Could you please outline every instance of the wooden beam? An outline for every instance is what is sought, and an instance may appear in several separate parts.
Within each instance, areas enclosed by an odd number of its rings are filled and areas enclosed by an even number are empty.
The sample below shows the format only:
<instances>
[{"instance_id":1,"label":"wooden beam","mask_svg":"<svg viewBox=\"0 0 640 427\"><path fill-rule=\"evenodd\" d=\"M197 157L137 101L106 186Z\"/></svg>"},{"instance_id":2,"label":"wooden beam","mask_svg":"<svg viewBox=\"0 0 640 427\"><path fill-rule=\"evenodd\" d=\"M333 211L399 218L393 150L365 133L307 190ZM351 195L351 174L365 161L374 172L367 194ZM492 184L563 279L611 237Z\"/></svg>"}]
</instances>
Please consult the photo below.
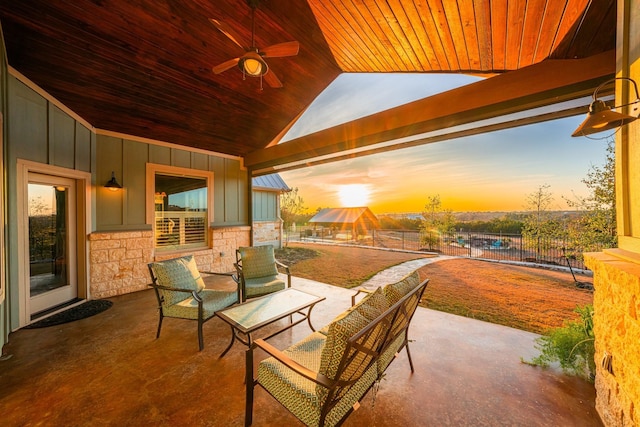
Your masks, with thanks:
<instances>
[{"instance_id":1,"label":"wooden beam","mask_svg":"<svg viewBox=\"0 0 640 427\"><path fill-rule=\"evenodd\" d=\"M519 112L591 95L597 85L613 76L615 72L615 52L612 50L592 57L572 60L548 60L519 70L513 71L416 101L270 147L249 153L245 159L245 164L253 170L258 171L322 156L339 155L343 151L363 148L371 145Z\"/></svg>"},{"instance_id":2,"label":"wooden beam","mask_svg":"<svg viewBox=\"0 0 640 427\"><path fill-rule=\"evenodd\" d=\"M364 156L413 147L426 144L461 138L474 135L529 125L546 121L564 118L587 113L588 106L570 108L534 116L500 122L495 124L476 126L462 130L458 130L430 136L420 137L404 142L397 142L392 144L378 145L356 151L347 151L328 157L318 157L297 162L252 171L252 176L258 176L281 172L335 162Z\"/></svg>"}]
</instances>

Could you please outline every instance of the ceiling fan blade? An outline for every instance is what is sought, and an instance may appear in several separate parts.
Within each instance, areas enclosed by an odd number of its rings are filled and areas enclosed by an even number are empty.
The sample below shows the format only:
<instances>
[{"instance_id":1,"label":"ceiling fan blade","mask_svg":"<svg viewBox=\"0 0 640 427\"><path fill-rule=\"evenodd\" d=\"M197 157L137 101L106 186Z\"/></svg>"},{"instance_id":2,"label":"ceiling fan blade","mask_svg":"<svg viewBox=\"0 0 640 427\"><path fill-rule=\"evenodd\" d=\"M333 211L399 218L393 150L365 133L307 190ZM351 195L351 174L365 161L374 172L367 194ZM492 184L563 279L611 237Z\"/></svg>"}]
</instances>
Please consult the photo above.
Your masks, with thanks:
<instances>
[{"instance_id":1,"label":"ceiling fan blade","mask_svg":"<svg viewBox=\"0 0 640 427\"><path fill-rule=\"evenodd\" d=\"M233 42L244 50L249 49L240 42L241 38L231 27L224 23L215 19L210 18L209 20L215 27L229 38Z\"/></svg>"},{"instance_id":2,"label":"ceiling fan blade","mask_svg":"<svg viewBox=\"0 0 640 427\"><path fill-rule=\"evenodd\" d=\"M281 57L294 56L298 54L299 50L299 41L291 41L277 44L267 47L261 50L260 54L265 58L276 57Z\"/></svg>"},{"instance_id":3,"label":"ceiling fan blade","mask_svg":"<svg viewBox=\"0 0 640 427\"><path fill-rule=\"evenodd\" d=\"M215 74L219 74L237 65L239 61L239 58L235 58L230 60L229 60L222 63L218 65L213 67L212 70Z\"/></svg>"},{"instance_id":4,"label":"ceiling fan blade","mask_svg":"<svg viewBox=\"0 0 640 427\"><path fill-rule=\"evenodd\" d=\"M263 78L271 88L280 88L284 86L282 84L276 75L270 70L265 74L264 73Z\"/></svg>"}]
</instances>

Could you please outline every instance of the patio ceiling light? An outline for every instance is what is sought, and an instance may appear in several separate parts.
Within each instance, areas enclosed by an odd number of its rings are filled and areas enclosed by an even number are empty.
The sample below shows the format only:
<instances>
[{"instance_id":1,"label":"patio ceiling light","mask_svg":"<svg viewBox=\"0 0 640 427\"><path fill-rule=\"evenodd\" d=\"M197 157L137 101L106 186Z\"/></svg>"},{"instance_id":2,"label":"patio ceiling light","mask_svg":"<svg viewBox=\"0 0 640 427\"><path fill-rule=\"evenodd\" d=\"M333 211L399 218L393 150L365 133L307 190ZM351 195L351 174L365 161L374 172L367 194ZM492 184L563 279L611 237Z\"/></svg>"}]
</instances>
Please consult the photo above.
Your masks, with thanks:
<instances>
[{"instance_id":1,"label":"patio ceiling light","mask_svg":"<svg viewBox=\"0 0 640 427\"><path fill-rule=\"evenodd\" d=\"M239 60L238 65L241 70L244 73L254 77L258 77L263 75L267 73L268 69L267 63L263 60L262 56L255 52L250 51L244 54Z\"/></svg>"},{"instance_id":2,"label":"patio ceiling light","mask_svg":"<svg viewBox=\"0 0 640 427\"><path fill-rule=\"evenodd\" d=\"M112 171L112 175L110 180L103 187L107 188L112 191L116 191L120 189L122 189L122 187L117 181L115 177L115 173L116 172Z\"/></svg>"},{"instance_id":3,"label":"patio ceiling light","mask_svg":"<svg viewBox=\"0 0 640 427\"><path fill-rule=\"evenodd\" d=\"M608 80L598 86L593 93L593 100L590 105L587 117L573 133L571 137L584 136L616 128L630 123L639 117L613 111L613 109L622 107L638 103L640 100L636 83L633 79L625 77L616 77L616 78ZM598 98L598 93L601 88L615 81L616 80L626 80L632 83L635 90L636 99L629 103L613 107L609 107L606 103Z\"/></svg>"}]
</instances>

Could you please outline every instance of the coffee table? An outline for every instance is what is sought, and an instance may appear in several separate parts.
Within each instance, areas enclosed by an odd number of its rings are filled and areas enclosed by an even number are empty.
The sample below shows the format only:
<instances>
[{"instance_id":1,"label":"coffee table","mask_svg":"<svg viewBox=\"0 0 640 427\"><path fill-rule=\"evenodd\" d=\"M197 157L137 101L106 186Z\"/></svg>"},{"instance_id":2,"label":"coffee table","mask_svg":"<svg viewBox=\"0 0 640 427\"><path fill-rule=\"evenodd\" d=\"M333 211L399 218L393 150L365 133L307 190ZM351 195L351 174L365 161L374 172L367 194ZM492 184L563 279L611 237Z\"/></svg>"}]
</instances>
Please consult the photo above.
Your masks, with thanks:
<instances>
[{"instance_id":1,"label":"coffee table","mask_svg":"<svg viewBox=\"0 0 640 427\"><path fill-rule=\"evenodd\" d=\"M272 324L286 317L291 316L288 324L264 338L268 339L306 320L311 330L315 331L309 316L315 304L326 299L297 289L289 288L261 297L219 311L215 314L231 326L232 334L231 342L219 357L223 357L232 347L235 341L239 341L248 347L252 345L252 333L264 327ZM302 316L294 321L293 315Z\"/></svg>"}]
</instances>

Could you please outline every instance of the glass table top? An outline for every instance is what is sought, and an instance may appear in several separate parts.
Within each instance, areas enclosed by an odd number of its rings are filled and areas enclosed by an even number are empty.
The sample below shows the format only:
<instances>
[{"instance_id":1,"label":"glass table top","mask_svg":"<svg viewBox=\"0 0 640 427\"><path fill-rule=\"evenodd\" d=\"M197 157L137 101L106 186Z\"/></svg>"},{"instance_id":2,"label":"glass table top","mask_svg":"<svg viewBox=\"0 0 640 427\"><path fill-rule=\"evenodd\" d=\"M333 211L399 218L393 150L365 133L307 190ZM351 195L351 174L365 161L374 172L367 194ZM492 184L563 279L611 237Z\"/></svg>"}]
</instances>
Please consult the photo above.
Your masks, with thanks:
<instances>
[{"instance_id":1,"label":"glass table top","mask_svg":"<svg viewBox=\"0 0 640 427\"><path fill-rule=\"evenodd\" d=\"M287 289L258 298L249 301L245 303L222 310L216 313L220 317L235 327L243 332L248 333L268 324L274 322L302 309L313 305L325 299L325 297L321 297L295 289L287 288Z\"/></svg>"}]
</instances>

